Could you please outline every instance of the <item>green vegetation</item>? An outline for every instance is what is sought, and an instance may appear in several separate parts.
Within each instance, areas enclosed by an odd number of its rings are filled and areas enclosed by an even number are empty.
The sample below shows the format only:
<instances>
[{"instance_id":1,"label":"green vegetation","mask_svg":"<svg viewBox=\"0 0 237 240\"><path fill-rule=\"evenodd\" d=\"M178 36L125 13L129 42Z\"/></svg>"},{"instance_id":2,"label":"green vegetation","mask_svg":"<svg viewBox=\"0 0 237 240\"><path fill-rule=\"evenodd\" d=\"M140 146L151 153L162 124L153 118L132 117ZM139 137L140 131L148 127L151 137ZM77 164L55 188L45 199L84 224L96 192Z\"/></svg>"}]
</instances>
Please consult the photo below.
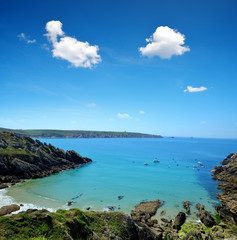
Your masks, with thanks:
<instances>
[{"instance_id":1,"label":"green vegetation","mask_svg":"<svg viewBox=\"0 0 237 240\"><path fill-rule=\"evenodd\" d=\"M132 229L128 229L127 216L120 212L84 212L78 209L73 209L69 210L59 210L55 213L51 213L44 210L34 211L30 213L24 213L7 217L0 218L0 240L9 239L33 239L37 240L54 239L84 239L82 240L91 239L95 234L100 239L110 239L110 234L114 234L122 239L129 240L129 231Z\"/></svg>"},{"instance_id":2,"label":"green vegetation","mask_svg":"<svg viewBox=\"0 0 237 240\"><path fill-rule=\"evenodd\" d=\"M16 144L16 139L12 139L9 133L7 132L6 132L1 133L1 134L7 142L7 148L4 148L0 147L0 156L1 154L8 155L30 155L24 150L26 149L20 148L26 144L26 143L27 142L22 139L18 138L18 141L17 146L13 144Z\"/></svg>"},{"instance_id":3,"label":"green vegetation","mask_svg":"<svg viewBox=\"0 0 237 240\"><path fill-rule=\"evenodd\" d=\"M8 155L13 155L14 154L15 155L20 154L24 155L28 155L25 150L13 149L15 148L9 149L1 149L0 147L0 156L1 154Z\"/></svg>"},{"instance_id":4,"label":"green vegetation","mask_svg":"<svg viewBox=\"0 0 237 240\"><path fill-rule=\"evenodd\" d=\"M127 132L120 132L100 131L91 131L71 130L56 130L40 129L20 130L8 129L4 128L0 128L0 132L13 132L18 134L21 135L38 138L158 138L162 137L159 135L145 134L141 133Z\"/></svg>"},{"instance_id":5,"label":"green vegetation","mask_svg":"<svg viewBox=\"0 0 237 240\"><path fill-rule=\"evenodd\" d=\"M219 224L222 220L220 216L217 212L215 212L214 217L217 224Z\"/></svg>"}]
</instances>

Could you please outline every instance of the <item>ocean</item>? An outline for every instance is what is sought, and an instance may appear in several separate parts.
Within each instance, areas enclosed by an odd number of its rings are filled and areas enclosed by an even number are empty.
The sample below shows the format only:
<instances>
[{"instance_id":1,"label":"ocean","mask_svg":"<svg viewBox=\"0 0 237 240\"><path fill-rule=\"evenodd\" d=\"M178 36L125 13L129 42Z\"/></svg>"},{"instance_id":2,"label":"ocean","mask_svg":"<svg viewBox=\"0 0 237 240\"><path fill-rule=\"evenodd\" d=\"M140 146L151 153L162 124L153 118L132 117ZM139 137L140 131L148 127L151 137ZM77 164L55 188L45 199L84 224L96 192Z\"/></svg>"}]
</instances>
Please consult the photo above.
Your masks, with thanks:
<instances>
[{"instance_id":1,"label":"ocean","mask_svg":"<svg viewBox=\"0 0 237 240\"><path fill-rule=\"evenodd\" d=\"M22 203L24 206L21 210L28 208L44 208L54 211L60 208L62 209L77 208L84 210L89 207L93 210L98 211L106 211L112 206L117 210L130 213L134 206L143 201L151 201L157 199L164 201L162 207L158 209L156 216L159 219L162 213L164 217L173 219L179 211L185 211L182 204L185 199L191 202L191 213L188 219L197 219L197 214L196 203L203 204L208 211L214 213L215 207L219 203L216 197L217 191L217 182L211 179L211 170L217 165L231 152L236 152L237 140L231 139L174 138L137 138L123 139L99 138L97 139L39 139L40 141L52 144L65 150L73 149L83 156L91 158L93 163L85 165L79 168L66 171L40 179L29 180L6 189L0 190L0 206L12 203ZM68 201L74 201L70 207L67 205ZM121 200L117 196L122 196Z\"/></svg>"}]
</instances>

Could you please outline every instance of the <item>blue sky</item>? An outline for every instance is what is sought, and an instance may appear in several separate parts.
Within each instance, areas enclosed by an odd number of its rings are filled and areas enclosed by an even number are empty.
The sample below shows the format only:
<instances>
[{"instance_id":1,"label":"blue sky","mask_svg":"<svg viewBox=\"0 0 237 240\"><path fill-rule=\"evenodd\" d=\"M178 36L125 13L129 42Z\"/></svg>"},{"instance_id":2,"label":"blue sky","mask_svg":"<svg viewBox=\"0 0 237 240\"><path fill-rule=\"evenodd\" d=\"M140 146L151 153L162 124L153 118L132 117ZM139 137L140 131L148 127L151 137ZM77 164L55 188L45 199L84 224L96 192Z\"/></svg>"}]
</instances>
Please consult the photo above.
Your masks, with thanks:
<instances>
[{"instance_id":1,"label":"blue sky","mask_svg":"<svg viewBox=\"0 0 237 240\"><path fill-rule=\"evenodd\" d=\"M27 129L31 128L94 130L131 131L158 134L166 136L184 136L230 138L237 138L237 106L236 81L237 73L236 54L237 30L236 1L225 0L203 1L186 0L174 1L122 1L109 0L91 1L11 1L0 1L0 28L1 32L0 47L0 127Z\"/></svg>"}]
</instances>

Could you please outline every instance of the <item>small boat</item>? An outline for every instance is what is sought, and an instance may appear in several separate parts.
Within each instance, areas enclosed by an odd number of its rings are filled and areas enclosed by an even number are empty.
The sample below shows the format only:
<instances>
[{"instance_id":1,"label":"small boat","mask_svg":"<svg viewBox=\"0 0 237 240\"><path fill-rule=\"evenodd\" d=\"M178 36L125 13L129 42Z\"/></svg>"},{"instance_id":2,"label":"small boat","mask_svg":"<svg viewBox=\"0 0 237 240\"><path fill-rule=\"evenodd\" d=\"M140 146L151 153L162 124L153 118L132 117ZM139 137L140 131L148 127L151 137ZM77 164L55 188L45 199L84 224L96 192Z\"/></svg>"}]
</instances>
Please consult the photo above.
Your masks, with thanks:
<instances>
[{"instance_id":1,"label":"small boat","mask_svg":"<svg viewBox=\"0 0 237 240\"><path fill-rule=\"evenodd\" d=\"M148 163L144 163L144 165L150 165Z\"/></svg>"}]
</instances>

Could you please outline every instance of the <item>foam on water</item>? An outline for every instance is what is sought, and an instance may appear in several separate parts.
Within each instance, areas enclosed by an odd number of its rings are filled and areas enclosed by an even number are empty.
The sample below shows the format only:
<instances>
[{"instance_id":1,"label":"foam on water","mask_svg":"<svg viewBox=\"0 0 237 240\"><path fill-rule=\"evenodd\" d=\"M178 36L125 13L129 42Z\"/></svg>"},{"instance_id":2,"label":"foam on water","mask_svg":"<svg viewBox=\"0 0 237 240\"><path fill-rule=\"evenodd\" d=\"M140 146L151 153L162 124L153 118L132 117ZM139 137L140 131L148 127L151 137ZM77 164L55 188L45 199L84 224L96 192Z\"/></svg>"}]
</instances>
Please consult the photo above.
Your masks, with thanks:
<instances>
[{"instance_id":1,"label":"foam on water","mask_svg":"<svg viewBox=\"0 0 237 240\"><path fill-rule=\"evenodd\" d=\"M56 210L56 209L45 207L47 206L41 206L30 203L24 202L18 202L12 197L6 194L8 193L7 189L1 189L0 192L0 200L1 198L0 204L0 208L7 205L15 204L19 205L21 204L24 206L20 206L20 210L13 212L13 214L16 214L20 212L25 211L28 209L47 209L48 211L55 212Z\"/></svg>"}]
</instances>

